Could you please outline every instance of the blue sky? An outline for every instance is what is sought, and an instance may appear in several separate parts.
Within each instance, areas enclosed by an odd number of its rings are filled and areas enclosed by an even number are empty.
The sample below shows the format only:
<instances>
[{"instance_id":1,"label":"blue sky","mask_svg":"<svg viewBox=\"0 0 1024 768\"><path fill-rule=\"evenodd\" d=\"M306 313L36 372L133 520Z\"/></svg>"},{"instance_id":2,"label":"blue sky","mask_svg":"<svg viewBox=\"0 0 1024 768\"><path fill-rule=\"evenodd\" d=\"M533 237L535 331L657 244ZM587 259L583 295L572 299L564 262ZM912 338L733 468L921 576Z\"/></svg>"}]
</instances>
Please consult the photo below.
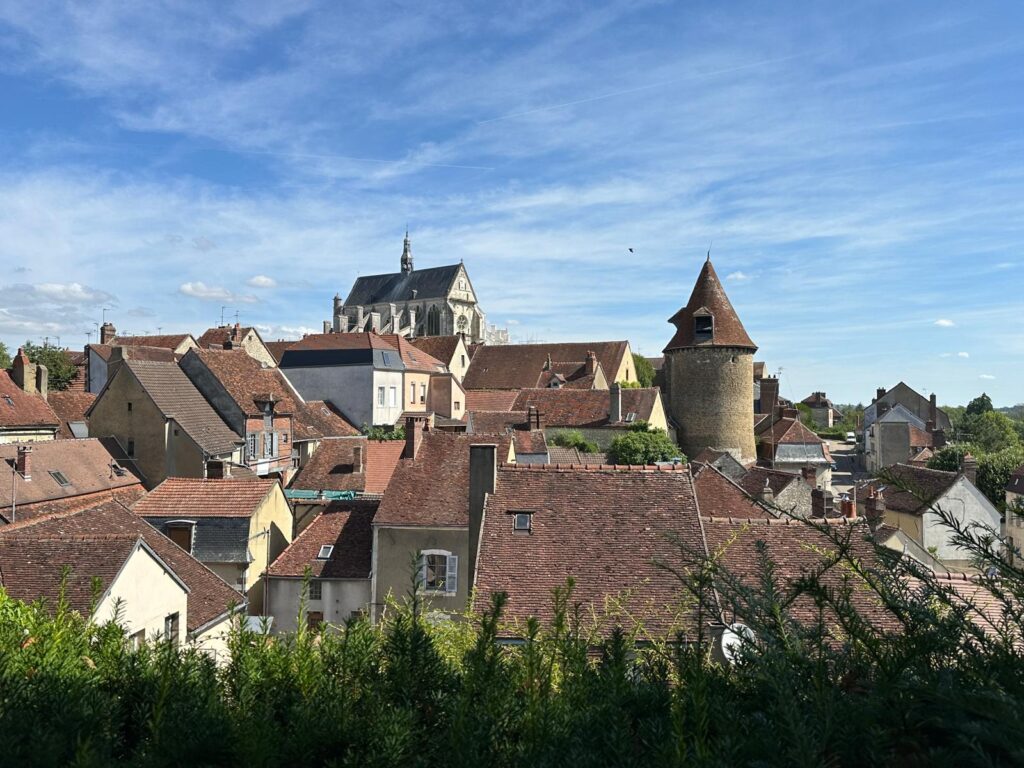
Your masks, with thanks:
<instances>
[{"instance_id":1,"label":"blue sky","mask_svg":"<svg viewBox=\"0 0 1024 768\"><path fill-rule=\"evenodd\" d=\"M407 223L418 267L465 261L490 322L509 327L516 340L627 338L644 354L657 354L672 334L666 320L686 301L708 246L734 304L770 370L782 369L782 395L796 399L822 388L838 401L868 401L876 388L904 381L951 404L986 390L1002 406L1024 400L1024 5L1018 3L557 3L454 4L382 2L55 3L9 0L0 5L0 296L0 337L10 345L47 336L80 348L103 312L127 332L201 331L218 320L223 305L272 340L321 328L335 292L346 293L356 275L396 270Z\"/></svg>"}]
</instances>

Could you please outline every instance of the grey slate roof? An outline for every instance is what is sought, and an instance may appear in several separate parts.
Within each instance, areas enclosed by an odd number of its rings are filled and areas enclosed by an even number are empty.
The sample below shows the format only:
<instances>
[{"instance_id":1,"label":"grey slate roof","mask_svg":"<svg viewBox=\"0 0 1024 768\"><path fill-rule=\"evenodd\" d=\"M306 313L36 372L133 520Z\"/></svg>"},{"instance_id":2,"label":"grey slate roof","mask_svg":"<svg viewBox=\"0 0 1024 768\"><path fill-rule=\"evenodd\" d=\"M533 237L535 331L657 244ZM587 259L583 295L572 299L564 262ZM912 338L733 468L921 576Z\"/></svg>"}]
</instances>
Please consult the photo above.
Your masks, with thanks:
<instances>
[{"instance_id":1,"label":"grey slate roof","mask_svg":"<svg viewBox=\"0 0 1024 768\"><path fill-rule=\"evenodd\" d=\"M188 435L203 449L210 454L228 453L244 441L231 430L178 366L174 363L137 360L129 359L125 363L165 417L173 418Z\"/></svg>"},{"instance_id":2,"label":"grey slate roof","mask_svg":"<svg viewBox=\"0 0 1024 768\"><path fill-rule=\"evenodd\" d=\"M460 265L453 265L417 270L407 273L396 273L358 277L345 301L345 306L365 305L413 300L413 291L416 290L416 299L442 298L447 296L450 288L458 273Z\"/></svg>"},{"instance_id":3,"label":"grey slate roof","mask_svg":"<svg viewBox=\"0 0 1024 768\"><path fill-rule=\"evenodd\" d=\"M191 520L195 522L192 556L203 563L245 563L249 561L247 542L249 537L250 517L190 517L185 514L175 518L157 517L145 517L146 521L162 533L168 535L167 523L173 521Z\"/></svg>"}]
</instances>

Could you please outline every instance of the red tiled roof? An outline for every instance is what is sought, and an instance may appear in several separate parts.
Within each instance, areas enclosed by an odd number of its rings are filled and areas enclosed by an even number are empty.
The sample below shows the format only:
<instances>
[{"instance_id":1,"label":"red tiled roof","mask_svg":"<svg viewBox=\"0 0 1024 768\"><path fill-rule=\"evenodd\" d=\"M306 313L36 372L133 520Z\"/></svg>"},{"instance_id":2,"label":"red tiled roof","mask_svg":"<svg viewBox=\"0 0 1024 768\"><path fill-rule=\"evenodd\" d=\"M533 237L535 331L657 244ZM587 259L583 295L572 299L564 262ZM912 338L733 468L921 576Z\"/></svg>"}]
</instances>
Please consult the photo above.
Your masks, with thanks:
<instances>
[{"instance_id":1,"label":"red tiled roof","mask_svg":"<svg viewBox=\"0 0 1024 768\"><path fill-rule=\"evenodd\" d=\"M311 334L298 341L292 343L288 350L346 349L376 349L392 351L397 351L393 346L384 341L382 337L373 332L359 333L335 333Z\"/></svg>"},{"instance_id":2,"label":"red tiled roof","mask_svg":"<svg viewBox=\"0 0 1024 768\"><path fill-rule=\"evenodd\" d=\"M692 630L695 618L691 607L681 608L687 597L673 575L655 563L679 564L679 546L672 537L689 547L704 550L690 473L684 469L656 470L562 468L542 467L499 468L495 491L487 500L476 576L477 606L486 604L492 592L504 591L509 595L505 618L520 622L533 615L546 622L552 618L552 590L574 577L576 587L569 604L593 605L600 613L607 602L629 591L633 594L624 600L631 615L641 620L648 631L661 636L676 628ZM531 512L532 525L529 533L513 531L513 513ZM630 618L619 617L617 622L631 629ZM603 622L601 629L608 632L611 622Z\"/></svg>"},{"instance_id":3,"label":"red tiled roof","mask_svg":"<svg viewBox=\"0 0 1024 768\"><path fill-rule=\"evenodd\" d=\"M30 527L35 535L59 537L102 535L124 535L142 538L189 588L187 626L191 633L222 615L232 606L244 606L245 598L206 567L157 530L115 500L97 505L23 521L0 528L0 540Z\"/></svg>"},{"instance_id":4,"label":"red tiled roof","mask_svg":"<svg viewBox=\"0 0 1024 768\"><path fill-rule=\"evenodd\" d=\"M558 365L572 364L572 369L584 364L587 359L588 352L594 352L598 361L609 380L617 374L628 349L628 342L624 341L565 343L482 346L474 353L463 383L466 389L521 389L538 387L548 361Z\"/></svg>"},{"instance_id":5,"label":"red tiled roof","mask_svg":"<svg viewBox=\"0 0 1024 768\"><path fill-rule=\"evenodd\" d=\"M933 435L924 430L919 429L912 424L908 424L909 436L910 444L912 448L922 448L934 446Z\"/></svg>"},{"instance_id":6,"label":"red tiled roof","mask_svg":"<svg viewBox=\"0 0 1024 768\"><path fill-rule=\"evenodd\" d=\"M1012 473L1006 485L1005 490L1010 492L1024 495L1024 464Z\"/></svg>"},{"instance_id":7,"label":"red tiled roof","mask_svg":"<svg viewBox=\"0 0 1024 768\"><path fill-rule=\"evenodd\" d=\"M703 266L687 305L678 311L669 321L677 327L676 333L664 351L697 346L728 346L756 350L757 348L746 332L725 292L709 258ZM694 317L702 310L707 310L713 317L713 334L711 340L699 342L695 340Z\"/></svg>"},{"instance_id":8,"label":"red tiled roof","mask_svg":"<svg viewBox=\"0 0 1024 768\"><path fill-rule=\"evenodd\" d=\"M786 417L777 420L767 429L763 430L760 434L763 441L775 444L824 444L825 442L797 419Z\"/></svg>"},{"instance_id":9,"label":"red tiled roof","mask_svg":"<svg viewBox=\"0 0 1024 768\"><path fill-rule=\"evenodd\" d=\"M241 479L216 479L169 477L134 505L132 512L143 517L251 517L277 484L277 480L251 478Z\"/></svg>"},{"instance_id":10,"label":"red tiled roof","mask_svg":"<svg viewBox=\"0 0 1024 768\"><path fill-rule=\"evenodd\" d=\"M331 502L280 555L270 567L268 574L273 577L302 578L309 567L312 578L335 579L370 579L372 543L372 521L378 505L376 501ZM317 558L323 545L333 546L332 554L325 560Z\"/></svg>"},{"instance_id":11,"label":"red tiled roof","mask_svg":"<svg viewBox=\"0 0 1024 768\"><path fill-rule=\"evenodd\" d=\"M416 459L400 459L375 519L377 525L452 527L468 525L468 494L470 446L476 444L499 444L498 461L502 460L508 453L511 438L507 435L486 435L433 431L424 434Z\"/></svg>"},{"instance_id":12,"label":"red tiled roof","mask_svg":"<svg viewBox=\"0 0 1024 768\"><path fill-rule=\"evenodd\" d=\"M466 415L467 431L471 433L492 434L500 434L511 428L527 423L527 411L470 411Z\"/></svg>"},{"instance_id":13,"label":"red tiled roof","mask_svg":"<svg viewBox=\"0 0 1024 768\"><path fill-rule=\"evenodd\" d=\"M274 408L275 412L283 415L295 413L296 408L291 390L279 369L266 367L240 348L227 350L211 349L193 349L188 352L182 362L182 368L189 368L189 358L197 358L221 384L232 399L247 416L262 416L263 408L259 401L262 396L272 395L276 401Z\"/></svg>"},{"instance_id":14,"label":"red tiled roof","mask_svg":"<svg viewBox=\"0 0 1024 768\"><path fill-rule=\"evenodd\" d=\"M21 389L11 377L10 372L0 370L0 428L12 429L22 427L59 427L60 420L44 398L37 394L30 394Z\"/></svg>"},{"instance_id":15,"label":"red tiled roof","mask_svg":"<svg viewBox=\"0 0 1024 768\"><path fill-rule=\"evenodd\" d=\"M359 430L348 422L330 403L319 400L312 400L304 402L298 399L295 403L295 410L292 415L293 421L293 440L301 441L335 437L347 437L360 435Z\"/></svg>"},{"instance_id":16,"label":"red tiled roof","mask_svg":"<svg viewBox=\"0 0 1024 768\"><path fill-rule=\"evenodd\" d=\"M702 518L709 554L746 587L758 589L760 581L758 542L764 542L767 554L776 566L775 583L786 591L785 582L797 579L808 571L819 568L825 559L824 552L834 552L836 548L822 530L830 530L848 538L852 553L866 569L882 569L866 523L829 522L827 529L811 523L792 519L734 520L719 518ZM893 628L895 620L848 568L838 563L821 576L823 584L838 589L850 578L854 587L851 599L861 617L880 628ZM818 608L810 597L800 596L790 605L791 615L803 622L814 622L818 615ZM732 605L727 592L719 586L724 613L743 619L742 600Z\"/></svg>"},{"instance_id":17,"label":"red tiled roof","mask_svg":"<svg viewBox=\"0 0 1024 768\"><path fill-rule=\"evenodd\" d=\"M433 373L443 372L447 371L446 362L439 360L427 352L413 345L401 335L395 334L385 334L380 336L383 341L398 350L406 370Z\"/></svg>"},{"instance_id":18,"label":"red tiled roof","mask_svg":"<svg viewBox=\"0 0 1024 768\"><path fill-rule=\"evenodd\" d=\"M260 335L253 327L243 327L236 324L216 327L206 330L196 341L199 346L204 349L217 348L223 348L224 344L230 341L234 344L239 344L251 332Z\"/></svg>"},{"instance_id":19,"label":"red tiled roof","mask_svg":"<svg viewBox=\"0 0 1024 768\"><path fill-rule=\"evenodd\" d=\"M549 463L552 465L563 465L567 466L574 465L580 465L584 463L579 452L576 447L568 448L552 444L548 445ZM599 464L607 463L603 460L599 462Z\"/></svg>"},{"instance_id":20,"label":"red tiled roof","mask_svg":"<svg viewBox=\"0 0 1024 768\"><path fill-rule=\"evenodd\" d=\"M453 336L426 336L409 339L409 343L447 365L454 358L461 336L451 335Z\"/></svg>"},{"instance_id":21,"label":"red tiled roof","mask_svg":"<svg viewBox=\"0 0 1024 768\"><path fill-rule=\"evenodd\" d=\"M30 460L31 480L24 480L20 475L16 481L17 514L21 517L27 514L32 505L131 487L141 488L141 480L134 472L134 466L112 438L74 440L41 441L28 444L31 449ZM0 458L8 472L15 464L18 444L0 444ZM10 510L12 489L9 481L0 483L0 514ZM58 473L67 482L63 485L51 472ZM114 463L121 472L120 474L110 467Z\"/></svg>"},{"instance_id":22,"label":"red tiled roof","mask_svg":"<svg viewBox=\"0 0 1024 768\"><path fill-rule=\"evenodd\" d=\"M736 482L747 493L752 496L761 492L767 483L773 494L777 495L787 488L791 483L801 480L801 476L796 474L752 465L747 471L745 475Z\"/></svg>"},{"instance_id":23,"label":"red tiled roof","mask_svg":"<svg viewBox=\"0 0 1024 768\"><path fill-rule=\"evenodd\" d=\"M859 502L866 498L871 490L882 493L885 507L895 511L913 514L922 514L928 511L934 502L948 491L960 476L958 472L948 472L904 464L896 464L885 469L880 477L858 485L857 490L857 498Z\"/></svg>"},{"instance_id":24,"label":"red tiled roof","mask_svg":"<svg viewBox=\"0 0 1024 768\"><path fill-rule=\"evenodd\" d=\"M547 445L545 437L545 433L541 430L517 430L511 432L515 448L516 454L543 454L547 453Z\"/></svg>"},{"instance_id":25,"label":"red tiled roof","mask_svg":"<svg viewBox=\"0 0 1024 768\"><path fill-rule=\"evenodd\" d=\"M288 349L296 342L294 341L279 340L277 341L270 341L264 342L264 345L268 350L276 361L280 363L284 353Z\"/></svg>"},{"instance_id":26,"label":"red tiled roof","mask_svg":"<svg viewBox=\"0 0 1024 768\"><path fill-rule=\"evenodd\" d=\"M466 411L510 411L519 393L515 390L467 390L465 394L466 398Z\"/></svg>"},{"instance_id":27,"label":"red tiled roof","mask_svg":"<svg viewBox=\"0 0 1024 768\"><path fill-rule=\"evenodd\" d=\"M543 414L544 426L549 427L594 427L607 426L610 409L610 393L606 390L544 389L528 389L520 391L513 405L513 411L526 411L533 405ZM624 419L629 413L636 413L636 420L650 420L659 396L659 390L653 388L621 389L621 411Z\"/></svg>"},{"instance_id":28,"label":"red tiled roof","mask_svg":"<svg viewBox=\"0 0 1024 768\"><path fill-rule=\"evenodd\" d=\"M146 335L138 336L117 336L111 342L110 346L141 346L174 350L187 340L192 339L191 334L180 334Z\"/></svg>"},{"instance_id":29,"label":"red tiled roof","mask_svg":"<svg viewBox=\"0 0 1024 768\"><path fill-rule=\"evenodd\" d=\"M74 435L69 426L71 422L88 422L85 413L96 398L95 394L82 391L55 391L48 394L48 402L60 421L60 428L58 432L58 439L74 439Z\"/></svg>"},{"instance_id":30,"label":"red tiled roof","mask_svg":"<svg viewBox=\"0 0 1024 768\"><path fill-rule=\"evenodd\" d=\"M770 518L775 516L749 496L742 488L720 472L713 465L707 464L696 475L693 483L701 515L706 516L748 518Z\"/></svg>"},{"instance_id":31,"label":"red tiled roof","mask_svg":"<svg viewBox=\"0 0 1024 768\"><path fill-rule=\"evenodd\" d=\"M342 491L348 490L376 494L384 494L405 447L405 441L369 441L364 437L323 440L312 456L291 483L290 487L295 489L321 491L327 490ZM363 449L363 472L354 472L354 450L357 446Z\"/></svg>"}]
</instances>

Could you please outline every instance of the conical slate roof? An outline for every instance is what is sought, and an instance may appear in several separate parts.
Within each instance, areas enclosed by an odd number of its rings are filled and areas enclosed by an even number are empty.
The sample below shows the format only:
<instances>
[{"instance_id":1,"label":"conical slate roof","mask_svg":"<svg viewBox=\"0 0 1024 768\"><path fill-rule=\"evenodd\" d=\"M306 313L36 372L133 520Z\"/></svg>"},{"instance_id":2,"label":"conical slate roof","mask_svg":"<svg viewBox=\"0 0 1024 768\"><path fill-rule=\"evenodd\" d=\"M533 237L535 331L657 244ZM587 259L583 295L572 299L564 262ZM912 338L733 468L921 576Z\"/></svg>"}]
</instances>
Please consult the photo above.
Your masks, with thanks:
<instances>
[{"instance_id":1,"label":"conical slate roof","mask_svg":"<svg viewBox=\"0 0 1024 768\"><path fill-rule=\"evenodd\" d=\"M663 351L691 347L723 346L746 348L756 351L757 347L748 335L727 296L709 258L705 262L686 306L679 310L669 321L676 326L677 332ZM713 318L713 333L710 341L695 341L694 317L696 314L710 314Z\"/></svg>"}]
</instances>

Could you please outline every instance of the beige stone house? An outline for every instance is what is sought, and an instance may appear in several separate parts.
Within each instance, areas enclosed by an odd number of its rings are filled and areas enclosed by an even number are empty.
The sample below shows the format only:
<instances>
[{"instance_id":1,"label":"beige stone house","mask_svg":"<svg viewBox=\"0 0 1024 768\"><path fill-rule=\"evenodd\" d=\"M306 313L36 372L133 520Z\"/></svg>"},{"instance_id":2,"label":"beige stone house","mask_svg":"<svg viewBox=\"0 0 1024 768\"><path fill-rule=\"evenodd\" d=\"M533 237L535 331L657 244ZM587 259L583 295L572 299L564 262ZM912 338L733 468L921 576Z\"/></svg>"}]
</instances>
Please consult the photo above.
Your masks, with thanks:
<instances>
[{"instance_id":1,"label":"beige stone house","mask_svg":"<svg viewBox=\"0 0 1024 768\"><path fill-rule=\"evenodd\" d=\"M168 478L133 506L132 511L206 566L246 597L251 614L264 614L264 578L268 568L293 539L293 512L277 480L248 478L203 479L189 478Z\"/></svg>"},{"instance_id":2,"label":"beige stone house","mask_svg":"<svg viewBox=\"0 0 1024 768\"><path fill-rule=\"evenodd\" d=\"M0 444L20 442L47 441L55 439L60 426L60 420L47 401L48 391L48 373L45 366L32 363L23 350L19 349L12 362L11 371L0 371Z\"/></svg>"},{"instance_id":3,"label":"beige stone house","mask_svg":"<svg viewBox=\"0 0 1024 768\"><path fill-rule=\"evenodd\" d=\"M461 384L469 368L471 356L469 347L464 336L460 334L445 336L436 336L414 337L409 339L410 344L445 364L446 368L457 380Z\"/></svg>"},{"instance_id":4,"label":"beige stone house","mask_svg":"<svg viewBox=\"0 0 1024 768\"><path fill-rule=\"evenodd\" d=\"M233 325L224 325L206 330L196 341L199 348L204 349L240 349L257 361L269 367L276 367L277 359L263 341L257 329L250 327L243 327L237 322Z\"/></svg>"},{"instance_id":5,"label":"beige stone house","mask_svg":"<svg viewBox=\"0 0 1024 768\"><path fill-rule=\"evenodd\" d=\"M242 461L243 439L230 428L196 388L177 364L129 359L120 362L87 413L91 434L98 437L114 437L142 474L150 489L169 477L205 477L210 461L239 465Z\"/></svg>"}]
</instances>

